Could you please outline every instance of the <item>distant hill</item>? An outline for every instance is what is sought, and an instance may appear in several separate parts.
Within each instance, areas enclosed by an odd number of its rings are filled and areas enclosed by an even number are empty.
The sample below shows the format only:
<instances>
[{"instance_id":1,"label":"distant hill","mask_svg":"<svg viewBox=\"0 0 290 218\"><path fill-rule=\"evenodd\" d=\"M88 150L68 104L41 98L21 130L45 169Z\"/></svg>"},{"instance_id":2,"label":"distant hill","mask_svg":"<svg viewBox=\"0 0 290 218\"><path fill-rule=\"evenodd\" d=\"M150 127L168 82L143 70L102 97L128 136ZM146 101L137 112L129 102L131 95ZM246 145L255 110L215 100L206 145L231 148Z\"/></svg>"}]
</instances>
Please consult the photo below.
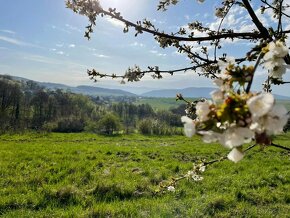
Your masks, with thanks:
<instances>
[{"instance_id":1,"label":"distant hill","mask_svg":"<svg viewBox=\"0 0 290 218\"><path fill-rule=\"evenodd\" d=\"M24 82L28 81L32 81L36 83L40 86L49 89L53 90L60 89L72 92L86 95L97 96L137 96L137 95L130 92L119 89L99 88L101 87L87 86L83 85L75 87L57 83L41 82L35 81L20 77L13 76L9 76L13 79L19 81L24 81Z\"/></svg>"},{"instance_id":2,"label":"distant hill","mask_svg":"<svg viewBox=\"0 0 290 218\"><path fill-rule=\"evenodd\" d=\"M175 95L179 93L181 94L185 97L193 98L197 98L201 97L208 98L210 97L210 92L214 90L215 90L215 88L205 87L189 87L191 88L179 89L171 89L155 90L148 92L142 94L141 96L148 97L156 97L163 98L161 97L171 98L177 96Z\"/></svg>"},{"instance_id":3,"label":"distant hill","mask_svg":"<svg viewBox=\"0 0 290 218\"><path fill-rule=\"evenodd\" d=\"M87 95L96 96L140 96L144 97L165 98L175 98L176 94L181 93L184 97L191 98L198 98L202 97L206 98L210 98L210 92L216 89L211 87L192 87L181 89L168 89L154 90L140 94L135 94L131 92L118 89L102 88L93 86L89 86L83 85L75 87L57 83L44 82L40 82L27 79L22 77L10 76L12 79L20 81L32 81L36 83L40 86L53 90L59 89L66 90L76 93ZM283 100L290 100L290 97L281 95L274 94L276 99ZM0 75L1 76L7 76L5 75Z\"/></svg>"},{"instance_id":4,"label":"distant hill","mask_svg":"<svg viewBox=\"0 0 290 218\"><path fill-rule=\"evenodd\" d=\"M103 88L90 86L86 86L82 85L84 86L70 87L70 88L72 92L79 93L87 95L94 95L103 96L107 95L116 96L136 96L138 95L129 92L118 89L113 89Z\"/></svg>"},{"instance_id":5,"label":"distant hill","mask_svg":"<svg viewBox=\"0 0 290 218\"><path fill-rule=\"evenodd\" d=\"M199 97L207 98L211 98L210 93L211 92L217 88L205 87L188 87L190 88L180 89L169 89L155 90L151 91L141 94L141 96L146 97L165 98L173 98L179 93L188 98L201 98ZM290 97L281 95L274 94L275 98L281 100L290 100Z\"/></svg>"}]
</instances>

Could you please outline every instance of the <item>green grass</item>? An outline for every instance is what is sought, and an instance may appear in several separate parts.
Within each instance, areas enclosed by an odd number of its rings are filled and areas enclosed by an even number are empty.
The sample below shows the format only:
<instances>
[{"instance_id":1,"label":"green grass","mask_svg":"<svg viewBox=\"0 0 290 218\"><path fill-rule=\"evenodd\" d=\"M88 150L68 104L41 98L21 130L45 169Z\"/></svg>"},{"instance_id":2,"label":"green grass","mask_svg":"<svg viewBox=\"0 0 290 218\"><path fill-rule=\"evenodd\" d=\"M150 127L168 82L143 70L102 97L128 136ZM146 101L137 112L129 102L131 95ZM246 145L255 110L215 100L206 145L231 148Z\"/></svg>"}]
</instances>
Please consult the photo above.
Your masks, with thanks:
<instances>
[{"instance_id":1,"label":"green grass","mask_svg":"<svg viewBox=\"0 0 290 218\"><path fill-rule=\"evenodd\" d=\"M211 166L204 173L204 180L200 182L186 181L180 181L175 192L156 195L154 192L160 182L186 173L191 167L193 162L205 158L212 159L229 152L220 146L201 143L199 138L189 139L181 136L167 137L146 137L139 135L107 137L90 134L26 134L22 135L0 135L0 217L7 217L289 217L290 211L290 182L289 153L275 148L268 148L262 151L258 147L251 150L240 163L235 164L227 160ZM290 134L280 137L276 142L289 147Z\"/></svg>"},{"instance_id":2,"label":"green grass","mask_svg":"<svg viewBox=\"0 0 290 218\"><path fill-rule=\"evenodd\" d=\"M277 103L280 104L284 105L289 112L290 110L290 100L277 100Z\"/></svg>"},{"instance_id":3,"label":"green grass","mask_svg":"<svg viewBox=\"0 0 290 218\"><path fill-rule=\"evenodd\" d=\"M184 104L184 102L180 101L176 101L176 100L173 95L173 98L148 98L150 97L143 98L139 98L136 103L137 105L144 104L149 104L153 109L162 110L167 110L171 108L175 108L179 106L180 104Z\"/></svg>"}]
</instances>

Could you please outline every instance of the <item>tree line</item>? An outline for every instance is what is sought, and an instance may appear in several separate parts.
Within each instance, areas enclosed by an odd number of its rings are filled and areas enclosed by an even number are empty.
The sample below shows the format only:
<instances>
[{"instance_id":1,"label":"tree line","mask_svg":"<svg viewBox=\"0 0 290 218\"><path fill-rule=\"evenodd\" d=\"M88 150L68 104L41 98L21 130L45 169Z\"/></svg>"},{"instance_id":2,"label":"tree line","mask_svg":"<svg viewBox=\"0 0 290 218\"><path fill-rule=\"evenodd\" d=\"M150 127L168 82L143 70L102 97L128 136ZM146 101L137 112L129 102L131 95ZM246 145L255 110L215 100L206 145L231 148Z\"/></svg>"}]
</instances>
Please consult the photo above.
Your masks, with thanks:
<instances>
[{"instance_id":1,"label":"tree line","mask_svg":"<svg viewBox=\"0 0 290 218\"><path fill-rule=\"evenodd\" d=\"M125 99L121 97L95 97L72 93L61 89L52 90L42 87L37 83L33 81L18 81L9 76L0 76L0 133L27 131L32 130L37 131L60 132L80 132L85 131L109 135L117 133L128 133L139 132L143 134L156 134L161 135L182 134L180 117L184 112L185 106L181 105L179 108L175 108L168 110L155 110L148 104L135 104L136 98Z\"/></svg>"}]
</instances>

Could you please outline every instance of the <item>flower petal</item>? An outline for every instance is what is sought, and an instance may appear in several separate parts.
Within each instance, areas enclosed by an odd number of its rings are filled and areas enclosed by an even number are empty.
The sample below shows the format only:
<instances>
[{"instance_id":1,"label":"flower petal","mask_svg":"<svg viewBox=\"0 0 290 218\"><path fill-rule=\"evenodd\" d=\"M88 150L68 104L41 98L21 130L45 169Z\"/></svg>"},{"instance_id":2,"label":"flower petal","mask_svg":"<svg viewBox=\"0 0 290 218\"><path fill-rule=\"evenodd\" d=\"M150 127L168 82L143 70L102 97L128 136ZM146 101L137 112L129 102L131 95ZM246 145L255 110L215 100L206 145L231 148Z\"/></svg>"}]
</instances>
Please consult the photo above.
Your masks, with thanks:
<instances>
[{"instance_id":1,"label":"flower petal","mask_svg":"<svg viewBox=\"0 0 290 218\"><path fill-rule=\"evenodd\" d=\"M243 159L244 155L244 153L238 148L233 148L232 150L227 156L228 159L236 163Z\"/></svg>"}]
</instances>

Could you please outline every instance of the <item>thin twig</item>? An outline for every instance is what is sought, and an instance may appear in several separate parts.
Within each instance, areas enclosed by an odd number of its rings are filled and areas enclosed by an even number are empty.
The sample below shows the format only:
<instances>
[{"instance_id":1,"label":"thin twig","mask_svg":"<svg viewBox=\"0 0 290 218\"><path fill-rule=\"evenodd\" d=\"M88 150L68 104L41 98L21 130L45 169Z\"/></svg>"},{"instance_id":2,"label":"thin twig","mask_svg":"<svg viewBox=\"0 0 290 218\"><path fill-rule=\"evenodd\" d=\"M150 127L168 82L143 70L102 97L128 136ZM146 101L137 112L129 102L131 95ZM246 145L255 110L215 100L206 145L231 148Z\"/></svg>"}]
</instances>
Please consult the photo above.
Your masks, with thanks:
<instances>
[{"instance_id":1,"label":"thin twig","mask_svg":"<svg viewBox=\"0 0 290 218\"><path fill-rule=\"evenodd\" d=\"M290 151L290 148L288 147L287 147L280 145L272 143L271 142L271 146L283 149L289 151Z\"/></svg>"},{"instance_id":2,"label":"thin twig","mask_svg":"<svg viewBox=\"0 0 290 218\"><path fill-rule=\"evenodd\" d=\"M251 79L248 84L246 89L246 93L250 93L248 92L250 91L254 76L256 70L259 64L262 57L262 53L260 53L257 60L253 70L253 72L251 76Z\"/></svg>"}]
</instances>

